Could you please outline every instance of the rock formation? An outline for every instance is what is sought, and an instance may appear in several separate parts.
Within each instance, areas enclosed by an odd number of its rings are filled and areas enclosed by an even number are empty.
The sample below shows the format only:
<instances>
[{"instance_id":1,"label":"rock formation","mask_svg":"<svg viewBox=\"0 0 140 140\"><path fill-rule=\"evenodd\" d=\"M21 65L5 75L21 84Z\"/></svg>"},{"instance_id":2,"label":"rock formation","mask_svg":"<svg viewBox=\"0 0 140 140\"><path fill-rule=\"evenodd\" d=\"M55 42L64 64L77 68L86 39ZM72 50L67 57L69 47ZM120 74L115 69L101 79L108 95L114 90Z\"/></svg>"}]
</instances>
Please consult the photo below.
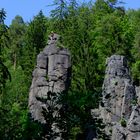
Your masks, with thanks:
<instances>
[{"instance_id":1,"label":"rock formation","mask_svg":"<svg viewBox=\"0 0 140 140\"><path fill-rule=\"evenodd\" d=\"M114 126L113 127L112 140L140 140L140 106L138 105L134 107L130 117L128 121L126 121L126 125L125 127L121 125L118 123Z\"/></svg>"},{"instance_id":2,"label":"rock formation","mask_svg":"<svg viewBox=\"0 0 140 140\"><path fill-rule=\"evenodd\" d=\"M104 122L107 123L117 122L122 118L128 120L131 114L132 110L132 102L135 98L135 89L133 85L132 86L132 81L131 79L129 70L127 65L127 61L125 57L117 55L114 55L107 59L107 66L105 74L105 78L104 80L102 96L103 96L102 103L101 102L102 110L101 115L103 119Z\"/></svg>"},{"instance_id":3,"label":"rock formation","mask_svg":"<svg viewBox=\"0 0 140 140\"><path fill-rule=\"evenodd\" d=\"M52 33L49 37L48 44L44 49L37 57L37 62L36 67L33 72L32 84L31 84L29 96L29 108L32 119L41 123L41 124L45 124L48 125L47 119L48 121L52 120L48 117L54 118L58 118L61 117L60 111L63 105L58 103L59 99L59 98L62 94L66 94L66 92L68 89L70 81L71 63L70 58L70 54L68 50L64 48L58 48L57 46L57 42L59 39L59 35ZM60 133L60 131L57 125L57 122L52 122L51 126L50 130L56 132ZM53 140L58 139L56 140L62 139L59 133L59 138L57 135L57 138L53 138Z\"/></svg>"},{"instance_id":4,"label":"rock formation","mask_svg":"<svg viewBox=\"0 0 140 140\"><path fill-rule=\"evenodd\" d=\"M127 136L127 138L126 136L127 140L140 140L140 106L139 105L135 107L134 107L133 111L127 124L127 133L128 131Z\"/></svg>"},{"instance_id":5,"label":"rock formation","mask_svg":"<svg viewBox=\"0 0 140 140\"><path fill-rule=\"evenodd\" d=\"M105 77L102 89L102 99L99 110L92 110L91 112L93 117L100 118L102 119L104 124L105 124L105 131L107 135L109 135L111 140L140 140L140 113L139 98L139 88L137 88L137 95L136 93L135 86L133 86L132 81L126 59L124 56L116 55L114 55L107 59L106 64L107 67L105 73Z\"/></svg>"},{"instance_id":6,"label":"rock formation","mask_svg":"<svg viewBox=\"0 0 140 140\"><path fill-rule=\"evenodd\" d=\"M71 67L70 54L68 50L63 48L57 48L57 42L59 38L59 35L53 33L49 36L48 45L37 57L37 62L35 70L33 72L33 77L29 95L29 108L31 116L34 120L46 125L50 127L50 131L52 134L46 134L46 140L48 136L49 137L54 140L63 140L62 134L65 130L60 129L57 119L61 120L62 115L61 115L63 108L63 104L58 102L61 95L66 94L70 83ZM133 85L128 66L126 58L123 56L118 55L114 55L107 59L106 64L106 68L104 81L102 89L102 98L99 109L92 109L91 112L93 119L101 119L105 125L105 129L104 130L107 135L107 140L140 140L140 88ZM91 137L96 139L96 134ZM51 122L49 121L54 120Z\"/></svg>"},{"instance_id":7,"label":"rock formation","mask_svg":"<svg viewBox=\"0 0 140 140\"><path fill-rule=\"evenodd\" d=\"M111 130L112 125L116 124L115 123L120 121L123 120L127 121L129 118L131 114L132 110L132 102L134 101L135 97L135 89L133 85L132 86L132 81L130 75L130 73L128 67L126 58L123 56L118 55L114 55L109 58L108 58L106 63L107 67L106 69L104 83L103 82L102 100L100 109L101 113L101 117L106 126L106 130L108 134L110 133L109 130Z\"/></svg>"}]
</instances>

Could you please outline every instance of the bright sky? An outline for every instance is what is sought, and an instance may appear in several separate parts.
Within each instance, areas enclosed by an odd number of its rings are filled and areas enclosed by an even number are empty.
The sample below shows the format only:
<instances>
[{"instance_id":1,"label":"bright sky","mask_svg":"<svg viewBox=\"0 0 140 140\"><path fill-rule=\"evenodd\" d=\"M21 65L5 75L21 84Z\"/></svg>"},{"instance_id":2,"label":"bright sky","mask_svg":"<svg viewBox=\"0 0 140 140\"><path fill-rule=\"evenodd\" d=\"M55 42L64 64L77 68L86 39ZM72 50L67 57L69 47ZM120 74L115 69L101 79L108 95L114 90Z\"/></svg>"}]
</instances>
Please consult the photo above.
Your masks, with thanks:
<instances>
[{"instance_id":1,"label":"bright sky","mask_svg":"<svg viewBox=\"0 0 140 140\"><path fill-rule=\"evenodd\" d=\"M49 16L51 8L52 9L54 8L51 6L47 6L52 4L53 0L0 0L0 9L3 8L5 9L7 13L7 17L5 21L5 22L7 25L11 24L12 18L13 20L15 16L18 15L22 16L25 22L30 21L33 17L33 16L37 15L40 10L43 10L43 13L47 16ZM140 8L140 0L120 0L126 3L124 5L126 9L131 8L136 9ZM79 0L79 2L88 1L90 0ZM92 0L94 1L96 0Z\"/></svg>"}]
</instances>

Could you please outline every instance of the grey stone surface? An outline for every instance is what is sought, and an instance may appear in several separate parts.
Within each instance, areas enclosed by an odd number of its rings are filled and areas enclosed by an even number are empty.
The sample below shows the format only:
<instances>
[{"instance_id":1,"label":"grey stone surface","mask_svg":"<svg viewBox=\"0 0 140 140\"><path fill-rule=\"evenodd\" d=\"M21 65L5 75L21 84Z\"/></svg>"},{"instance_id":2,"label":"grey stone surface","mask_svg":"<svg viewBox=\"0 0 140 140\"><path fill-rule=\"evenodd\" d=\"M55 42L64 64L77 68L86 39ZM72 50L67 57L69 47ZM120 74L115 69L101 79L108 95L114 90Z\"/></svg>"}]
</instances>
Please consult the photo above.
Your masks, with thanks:
<instances>
[{"instance_id":1,"label":"grey stone surface","mask_svg":"<svg viewBox=\"0 0 140 140\"><path fill-rule=\"evenodd\" d=\"M132 101L134 100L135 96L135 89L133 85L132 86L132 81L131 81L129 69L127 65L127 61L125 57L123 56L118 55L114 55L109 58L108 58L106 62L107 68L106 67L105 77L102 89L103 89L102 95L103 97L100 110L101 110L101 117L102 117L105 124L111 123L113 122L117 122L122 118L126 118L124 119L128 120L131 114L132 110Z\"/></svg>"},{"instance_id":2,"label":"grey stone surface","mask_svg":"<svg viewBox=\"0 0 140 140\"><path fill-rule=\"evenodd\" d=\"M91 114L92 118L99 118L101 114L99 109L91 109Z\"/></svg>"},{"instance_id":3,"label":"grey stone surface","mask_svg":"<svg viewBox=\"0 0 140 140\"><path fill-rule=\"evenodd\" d=\"M140 106L139 105L135 107L134 108L131 115L129 120L128 123L127 127L129 132L129 137L130 137L135 140L139 138L140 138Z\"/></svg>"},{"instance_id":4,"label":"grey stone surface","mask_svg":"<svg viewBox=\"0 0 140 140\"><path fill-rule=\"evenodd\" d=\"M48 44L51 45L49 44L53 44L58 43L56 42L60 39L60 35L57 34L52 32L49 36L48 39Z\"/></svg>"},{"instance_id":5,"label":"grey stone surface","mask_svg":"<svg viewBox=\"0 0 140 140\"><path fill-rule=\"evenodd\" d=\"M34 120L39 122L43 124L47 123L45 118L44 117L43 112L44 108L47 112L48 111L56 105L59 111L62 106L63 105L57 105L57 100L62 93L68 90L69 85L70 81L71 65L71 58L70 53L67 49L63 48L58 48L56 43L59 37L59 35L53 33L49 36L48 47L47 45L41 53L37 56L37 62L36 67L33 72L32 84L31 84L29 96L29 109L31 116ZM61 115L56 111L55 110L52 114L54 118L55 117ZM56 126L55 122L53 125L52 123L52 130L55 130L60 131ZM61 138L59 137L55 138L53 139L55 140Z\"/></svg>"},{"instance_id":6,"label":"grey stone surface","mask_svg":"<svg viewBox=\"0 0 140 140\"><path fill-rule=\"evenodd\" d=\"M106 66L105 77L102 89L103 89L102 94L102 100L99 109L95 110L95 109L90 111L93 117L102 118L106 126L105 129L106 135L107 133L110 137L111 136L110 140L140 140L140 107L139 103L140 99L140 88L138 87L137 86L135 91L135 86L133 86L126 58L123 56L118 55L114 55L109 58L108 58L106 62ZM123 119L125 124L125 125L121 123ZM109 130L112 130L112 133L109 133Z\"/></svg>"},{"instance_id":7,"label":"grey stone surface","mask_svg":"<svg viewBox=\"0 0 140 140\"><path fill-rule=\"evenodd\" d=\"M101 106L99 110L100 111L94 111L95 114L98 114L98 112L101 112L101 116L99 117L103 118L103 121L106 125L105 130L109 136L109 129L112 129L111 140L140 140L140 107L139 103L140 97L140 88L138 87L137 86L135 91L135 86L133 86L126 58L123 56L118 55L114 55L107 59L106 63L107 69L106 67L105 77L103 85L102 99Z\"/></svg>"},{"instance_id":8,"label":"grey stone surface","mask_svg":"<svg viewBox=\"0 0 140 140\"><path fill-rule=\"evenodd\" d=\"M137 101L137 102L140 106L140 87L137 86L136 89Z\"/></svg>"},{"instance_id":9,"label":"grey stone surface","mask_svg":"<svg viewBox=\"0 0 140 140\"><path fill-rule=\"evenodd\" d=\"M102 101L101 101L99 109L92 109L91 112L93 119L98 119L102 118L105 125L106 125L104 130L109 137L107 137L111 140L140 140L140 87L137 87L133 86L126 58L123 56L118 55L114 55L109 58L108 58L106 62L106 66L105 77L102 89L103 89L102 94Z\"/></svg>"},{"instance_id":10,"label":"grey stone surface","mask_svg":"<svg viewBox=\"0 0 140 140\"><path fill-rule=\"evenodd\" d=\"M126 140L127 134L127 130L119 124L116 124L114 127L113 125L112 136L111 140Z\"/></svg>"},{"instance_id":11,"label":"grey stone surface","mask_svg":"<svg viewBox=\"0 0 140 140\"><path fill-rule=\"evenodd\" d=\"M119 124L118 124L114 126L113 127L112 140L140 140L140 107L139 105L134 107L129 120L128 119L127 126L125 128L123 127Z\"/></svg>"}]
</instances>

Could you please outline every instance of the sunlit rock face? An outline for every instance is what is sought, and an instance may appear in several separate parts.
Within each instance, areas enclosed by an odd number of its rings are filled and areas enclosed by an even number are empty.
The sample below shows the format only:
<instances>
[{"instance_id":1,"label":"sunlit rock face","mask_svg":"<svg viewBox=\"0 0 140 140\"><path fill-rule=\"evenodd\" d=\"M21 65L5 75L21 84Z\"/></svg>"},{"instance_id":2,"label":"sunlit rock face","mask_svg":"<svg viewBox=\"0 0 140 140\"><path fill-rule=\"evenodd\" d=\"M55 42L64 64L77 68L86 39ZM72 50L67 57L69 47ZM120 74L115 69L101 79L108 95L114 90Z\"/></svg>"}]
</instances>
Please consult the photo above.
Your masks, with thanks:
<instances>
[{"instance_id":1,"label":"sunlit rock face","mask_svg":"<svg viewBox=\"0 0 140 140\"><path fill-rule=\"evenodd\" d=\"M46 125L47 115L45 116L43 115L43 111L46 111L46 115L53 107L52 117L56 117L60 116L59 111L61 109L62 105L58 104L57 102L61 94L66 94L69 86L70 85L71 65L71 58L69 50L61 47L60 49L57 46L57 42L60 36L54 33L49 36L48 44L44 49L37 57L37 63L35 68L33 72L32 84L31 84L29 96L29 109L32 119ZM55 123L52 124L53 128ZM58 109L54 109L55 106Z\"/></svg>"},{"instance_id":2,"label":"sunlit rock face","mask_svg":"<svg viewBox=\"0 0 140 140\"><path fill-rule=\"evenodd\" d=\"M136 87L132 84L132 80L130 74L127 62L127 59L123 56L118 55L114 55L107 59L106 64L105 79L104 79L102 95L102 100L100 110L101 113L100 116L103 120L104 124L105 122L106 128L105 126L106 131L110 136L110 140L140 140L140 116L139 95L139 89L138 87L136 91L135 88ZM112 133L109 134L109 129ZM137 95L136 93L137 90Z\"/></svg>"},{"instance_id":3,"label":"sunlit rock face","mask_svg":"<svg viewBox=\"0 0 140 140\"><path fill-rule=\"evenodd\" d=\"M126 58L123 56L118 55L114 55L107 59L106 66L107 64L107 66L105 74L105 80L104 78L102 97L103 95L102 104L102 117L105 123L117 122L122 118L128 120L131 114L132 110L132 103L134 100L136 95L134 86L132 85L132 81L130 75L129 69L128 67Z\"/></svg>"}]
</instances>

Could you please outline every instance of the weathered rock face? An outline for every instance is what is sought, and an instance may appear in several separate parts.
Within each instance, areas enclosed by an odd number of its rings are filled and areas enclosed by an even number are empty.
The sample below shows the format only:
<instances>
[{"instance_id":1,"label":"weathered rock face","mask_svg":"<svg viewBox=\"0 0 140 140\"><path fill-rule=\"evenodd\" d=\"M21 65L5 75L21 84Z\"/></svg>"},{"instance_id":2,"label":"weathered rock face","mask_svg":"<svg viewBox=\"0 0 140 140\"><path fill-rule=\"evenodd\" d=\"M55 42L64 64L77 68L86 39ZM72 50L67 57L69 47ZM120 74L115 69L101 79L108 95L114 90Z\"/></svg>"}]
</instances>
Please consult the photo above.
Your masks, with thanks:
<instances>
[{"instance_id":1,"label":"weathered rock face","mask_svg":"<svg viewBox=\"0 0 140 140\"><path fill-rule=\"evenodd\" d=\"M127 132L126 128L123 127L119 124L117 124L114 126L113 126L112 130L113 129L112 133L112 137L111 140L126 140Z\"/></svg>"},{"instance_id":2,"label":"weathered rock face","mask_svg":"<svg viewBox=\"0 0 140 140\"><path fill-rule=\"evenodd\" d=\"M140 106L139 105L135 107L134 107L133 111L128 122L127 126L128 132L128 136L127 140L140 140Z\"/></svg>"},{"instance_id":3,"label":"weathered rock face","mask_svg":"<svg viewBox=\"0 0 140 140\"><path fill-rule=\"evenodd\" d=\"M140 140L140 107L139 105L134 107L129 120L126 123L126 127L122 127L119 123L117 124L113 127L112 140Z\"/></svg>"},{"instance_id":4,"label":"weathered rock face","mask_svg":"<svg viewBox=\"0 0 140 140\"><path fill-rule=\"evenodd\" d=\"M140 106L140 85L139 87L137 86L135 87L136 89L137 101Z\"/></svg>"},{"instance_id":5,"label":"weathered rock face","mask_svg":"<svg viewBox=\"0 0 140 140\"><path fill-rule=\"evenodd\" d=\"M44 48L44 49L37 57L37 62L35 70L33 71L33 75L32 84L30 88L29 99L29 108L31 116L33 119L43 124L47 124L46 119L43 114L44 109L47 112L52 111L52 108L57 107L57 109L58 110L53 112L52 113L52 117L59 116L58 112L57 111L60 110L61 106L57 104L58 99L60 95L64 92L66 92L69 86L70 80L70 73L71 67L70 54L68 50L63 48L58 48L56 43L60 35L54 34L49 37L48 46ZM56 124L54 123L52 127L57 128L53 126Z\"/></svg>"},{"instance_id":6,"label":"weathered rock face","mask_svg":"<svg viewBox=\"0 0 140 140\"><path fill-rule=\"evenodd\" d=\"M118 122L121 118L128 120L131 114L132 110L132 103L135 98L135 89L133 85L130 77L130 73L127 65L127 61L125 57L123 56L118 55L114 55L107 59L107 67L106 69L102 95L103 97L101 105L101 117L102 117L105 124L108 123Z\"/></svg>"},{"instance_id":7,"label":"weathered rock face","mask_svg":"<svg viewBox=\"0 0 140 140\"><path fill-rule=\"evenodd\" d=\"M103 96L100 109L99 112L101 112L101 117L106 126L106 131L109 135L109 129L113 130L112 131L112 135L110 132L111 137L109 138L112 140L140 140L140 114L139 97L139 89L137 86L137 96L136 93L135 88L132 84L132 82L129 71L126 58L124 56L114 55L107 59L107 65L103 87L103 89L102 96Z\"/></svg>"}]
</instances>

